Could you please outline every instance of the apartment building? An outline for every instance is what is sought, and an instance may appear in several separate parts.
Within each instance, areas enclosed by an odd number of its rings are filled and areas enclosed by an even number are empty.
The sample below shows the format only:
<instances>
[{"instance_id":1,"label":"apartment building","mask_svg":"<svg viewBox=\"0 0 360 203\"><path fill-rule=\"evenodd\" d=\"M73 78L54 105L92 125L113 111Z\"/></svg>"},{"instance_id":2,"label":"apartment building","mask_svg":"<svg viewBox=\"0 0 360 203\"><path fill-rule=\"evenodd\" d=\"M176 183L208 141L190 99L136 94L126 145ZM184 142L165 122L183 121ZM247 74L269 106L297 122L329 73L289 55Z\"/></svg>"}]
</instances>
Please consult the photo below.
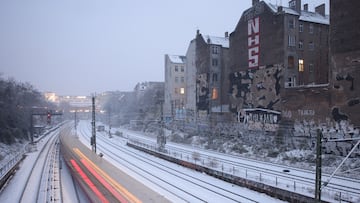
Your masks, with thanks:
<instances>
[{"instance_id":1,"label":"apartment building","mask_svg":"<svg viewBox=\"0 0 360 203\"><path fill-rule=\"evenodd\" d=\"M195 51L193 59L195 59L194 64L196 76L196 88L195 92L196 104L196 110L197 118L202 119L209 119L210 115L214 119L220 120L223 113L229 112L227 92L226 86L227 81L229 57L228 53L229 51L229 37L227 31L224 37L220 37L207 35L202 35L198 29L194 42L197 45L193 46Z\"/></svg>"},{"instance_id":2,"label":"apartment building","mask_svg":"<svg viewBox=\"0 0 360 203\"><path fill-rule=\"evenodd\" d=\"M278 6L262 1L253 0L253 7L243 12L242 16L230 38L231 56L231 70L235 71L251 69L257 69L275 64L283 64L285 68L284 75L283 87L290 87L317 84L324 84L328 83L329 63L328 51L329 31L329 16L325 14L325 3L315 8L315 12L310 12L307 4L303 5L303 9L301 9L301 0L293 0L289 1L289 7Z\"/></svg>"},{"instance_id":3,"label":"apartment building","mask_svg":"<svg viewBox=\"0 0 360 203\"><path fill-rule=\"evenodd\" d=\"M186 101L186 57L178 55L171 55L165 54L165 88L164 107L163 105L164 111L164 117L167 119L173 119L178 120L185 119L186 113L185 107Z\"/></svg>"},{"instance_id":4,"label":"apartment building","mask_svg":"<svg viewBox=\"0 0 360 203\"><path fill-rule=\"evenodd\" d=\"M331 111L333 120L338 121L345 120L349 121L359 128L360 124L360 79L360 41L359 37L360 29L359 23L360 15L359 9L360 5L360 1L356 0L349 0L345 1L339 0L331 0L330 7L331 12L330 15L331 20L330 31L330 41L331 71L331 86L332 90L331 105Z\"/></svg>"},{"instance_id":5,"label":"apartment building","mask_svg":"<svg viewBox=\"0 0 360 203\"><path fill-rule=\"evenodd\" d=\"M274 130L281 118L297 119L302 116L322 116L326 113L327 105L321 106L317 113L303 101L324 103L329 94L324 88L328 87L329 75L329 16L325 14L325 4L315 7L315 11L310 11L307 4L301 6L301 0L290 0L288 7L279 6L259 0L253 0L253 6L244 11L235 29L230 35L229 93L230 99L230 110L237 115L237 120L243 119L247 122L251 121L269 124L269 129ZM325 96L315 98L324 100L319 101L311 100L314 96L313 92L319 92ZM310 90L313 86L317 90ZM298 101L304 102L299 105Z\"/></svg>"}]
</instances>

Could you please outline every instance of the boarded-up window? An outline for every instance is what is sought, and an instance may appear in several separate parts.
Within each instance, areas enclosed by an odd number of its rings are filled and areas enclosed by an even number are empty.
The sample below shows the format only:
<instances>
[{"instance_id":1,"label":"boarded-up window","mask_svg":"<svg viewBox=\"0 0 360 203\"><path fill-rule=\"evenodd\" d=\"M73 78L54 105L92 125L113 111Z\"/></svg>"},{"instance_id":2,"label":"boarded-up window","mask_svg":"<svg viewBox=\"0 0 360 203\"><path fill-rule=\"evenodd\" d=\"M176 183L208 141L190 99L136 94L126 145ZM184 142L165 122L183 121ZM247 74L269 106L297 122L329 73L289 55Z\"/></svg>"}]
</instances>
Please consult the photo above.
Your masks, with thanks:
<instances>
[{"instance_id":1,"label":"boarded-up window","mask_svg":"<svg viewBox=\"0 0 360 203\"><path fill-rule=\"evenodd\" d=\"M294 56L288 56L288 68L294 68Z\"/></svg>"}]
</instances>

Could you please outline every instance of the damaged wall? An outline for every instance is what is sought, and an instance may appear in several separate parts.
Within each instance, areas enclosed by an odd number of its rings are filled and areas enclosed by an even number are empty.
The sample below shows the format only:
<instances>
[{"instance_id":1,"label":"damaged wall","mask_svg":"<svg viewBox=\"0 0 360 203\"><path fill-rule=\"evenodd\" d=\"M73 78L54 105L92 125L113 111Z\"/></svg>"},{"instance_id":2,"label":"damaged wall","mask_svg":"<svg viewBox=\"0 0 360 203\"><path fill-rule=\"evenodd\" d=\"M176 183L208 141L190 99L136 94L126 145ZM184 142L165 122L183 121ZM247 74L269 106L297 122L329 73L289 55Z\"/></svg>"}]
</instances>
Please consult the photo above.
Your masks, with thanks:
<instances>
[{"instance_id":1,"label":"damaged wall","mask_svg":"<svg viewBox=\"0 0 360 203\"><path fill-rule=\"evenodd\" d=\"M331 100L331 104L333 119L338 122L346 120L358 127L360 126L360 39L359 41L360 26L358 26L358 21L360 18L360 13L358 9L360 6L360 1L356 0L340 1L342 0L332 0L330 6L331 11L330 14L331 25L330 23L330 33L331 77L331 84L333 92Z\"/></svg>"}]
</instances>

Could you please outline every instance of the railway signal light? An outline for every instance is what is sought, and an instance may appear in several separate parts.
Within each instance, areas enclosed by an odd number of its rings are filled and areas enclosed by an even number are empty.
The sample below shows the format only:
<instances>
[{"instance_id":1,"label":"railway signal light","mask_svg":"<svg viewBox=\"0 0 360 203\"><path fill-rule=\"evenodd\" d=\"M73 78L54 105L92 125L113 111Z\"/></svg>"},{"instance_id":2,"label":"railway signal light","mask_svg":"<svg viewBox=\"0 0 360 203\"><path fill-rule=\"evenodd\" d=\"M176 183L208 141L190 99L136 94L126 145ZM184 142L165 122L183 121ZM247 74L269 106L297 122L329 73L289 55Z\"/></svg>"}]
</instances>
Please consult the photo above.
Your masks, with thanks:
<instances>
[{"instance_id":1,"label":"railway signal light","mask_svg":"<svg viewBox=\"0 0 360 203\"><path fill-rule=\"evenodd\" d=\"M47 112L47 124L49 124L50 126L51 122L51 113L49 112Z\"/></svg>"}]
</instances>

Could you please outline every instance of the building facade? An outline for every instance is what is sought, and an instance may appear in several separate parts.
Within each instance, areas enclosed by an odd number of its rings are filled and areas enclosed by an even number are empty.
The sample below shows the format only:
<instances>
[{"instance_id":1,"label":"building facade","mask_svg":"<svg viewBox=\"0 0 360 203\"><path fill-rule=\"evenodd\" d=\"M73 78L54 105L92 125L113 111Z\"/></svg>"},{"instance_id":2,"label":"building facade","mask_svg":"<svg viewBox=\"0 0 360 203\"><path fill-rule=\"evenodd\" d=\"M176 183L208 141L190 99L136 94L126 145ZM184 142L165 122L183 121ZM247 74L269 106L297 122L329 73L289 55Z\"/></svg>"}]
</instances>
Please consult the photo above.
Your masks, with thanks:
<instances>
[{"instance_id":1,"label":"building facade","mask_svg":"<svg viewBox=\"0 0 360 203\"><path fill-rule=\"evenodd\" d=\"M201 120L215 119L217 120L221 119L223 113L228 112L228 101L227 92L224 88L227 81L226 79L229 59L229 38L226 32L224 37L204 36L198 31L195 40L196 45L195 50L196 83L196 108L197 118Z\"/></svg>"},{"instance_id":2,"label":"building facade","mask_svg":"<svg viewBox=\"0 0 360 203\"><path fill-rule=\"evenodd\" d=\"M164 110L164 114L165 118L169 119L173 119L180 120L185 119L186 111L185 112L186 96L186 57L177 55L165 55L165 86L164 107L163 105Z\"/></svg>"},{"instance_id":3,"label":"building facade","mask_svg":"<svg viewBox=\"0 0 360 203\"><path fill-rule=\"evenodd\" d=\"M360 29L359 23L360 13L358 9L360 5L360 1L354 0L340 1L342 0L331 0L330 8L331 12L330 16L331 20L330 33L331 76L331 84L332 94L330 107L333 120L338 121L346 120L358 127L360 126L360 79L360 41L359 37Z\"/></svg>"},{"instance_id":4,"label":"building facade","mask_svg":"<svg viewBox=\"0 0 360 203\"><path fill-rule=\"evenodd\" d=\"M301 0L291 0L288 7L277 6L263 1L253 0L253 6L243 13L234 31L230 36L229 94L230 98L230 110L237 115L237 120L243 120L247 122L259 122L263 124L269 124L268 128L276 129L281 117L287 114L295 115L294 111L305 109L307 113L311 111L304 106L294 105L286 99L289 95L293 95L301 89L328 87L329 75L328 39L329 29L329 18L325 13L325 4L315 7L315 12L310 12L306 3L301 10ZM309 100L311 93L300 96Z\"/></svg>"},{"instance_id":5,"label":"building facade","mask_svg":"<svg viewBox=\"0 0 360 203\"><path fill-rule=\"evenodd\" d=\"M190 43L187 50L186 55L186 93L185 91L186 97L186 110L187 116L186 116L188 121L195 121L196 117L197 108L196 107L196 63L195 64L196 58L196 41L194 38Z\"/></svg>"}]
</instances>

